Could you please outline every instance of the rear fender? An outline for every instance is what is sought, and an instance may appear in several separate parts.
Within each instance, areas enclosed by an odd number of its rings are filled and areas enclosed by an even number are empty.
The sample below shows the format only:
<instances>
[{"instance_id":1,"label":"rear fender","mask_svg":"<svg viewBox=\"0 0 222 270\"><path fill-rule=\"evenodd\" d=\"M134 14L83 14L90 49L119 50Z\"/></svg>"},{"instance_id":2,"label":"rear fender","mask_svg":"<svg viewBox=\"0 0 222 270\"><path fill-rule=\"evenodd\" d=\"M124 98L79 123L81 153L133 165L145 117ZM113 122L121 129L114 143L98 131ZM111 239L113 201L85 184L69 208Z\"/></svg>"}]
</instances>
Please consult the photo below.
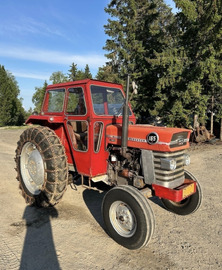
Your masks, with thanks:
<instances>
[{"instance_id":1,"label":"rear fender","mask_svg":"<svg viewBox=\"0 0 222 270\"><path fill-rule=\"evenodd\" d=\"M60 116L54 116L36 115L32 115L27 119L26 124L29 125L37 125L46 126L55 131L56 135L60 138L61 142L63 145L64 146L67 157L68 163L75 168L75 164L74 159L72 152L70 143L68 139L68 135L66 130L64 126L64 117Z\"/></svg>"}]
</instances>

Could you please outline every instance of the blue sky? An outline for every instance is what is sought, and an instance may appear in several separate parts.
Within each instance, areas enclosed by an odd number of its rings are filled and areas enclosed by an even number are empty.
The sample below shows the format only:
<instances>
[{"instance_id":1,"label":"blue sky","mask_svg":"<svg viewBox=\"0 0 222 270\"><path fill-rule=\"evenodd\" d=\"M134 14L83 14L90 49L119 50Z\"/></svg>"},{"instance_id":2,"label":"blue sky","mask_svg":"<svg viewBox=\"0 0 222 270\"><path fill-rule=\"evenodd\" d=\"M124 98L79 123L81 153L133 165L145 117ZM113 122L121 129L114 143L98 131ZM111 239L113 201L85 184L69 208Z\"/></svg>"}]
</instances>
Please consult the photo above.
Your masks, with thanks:
<instances>
[{"instance_id":1,"label":"blue sky","mask_svg":"<svg viewBox=\"0 0 222 270\"><path fill-rule=\"evenodd\" d=\"M107 53L102 49L105 44L107 37L104 32L104 26L107 22L108 14L105 13L104 9L111 0L40 0L36 1L24 0L0 0L0 11L1 15L0 32L0 65L4 65L6 69L14 75L18 83L20 91L20 96L23 100L23 107L27 110L33 106L31 99L35 91L35 87L42 87L45 80L50 84L49 78L54 71L61 71L66 74L73 61L77 65L78 69L84 69L87 63L93 76L97 75L98 68L104 66L106 59L103 54ZM173 0L166 0L166 3L174 7Z\"/></svg>"}]
</instances>

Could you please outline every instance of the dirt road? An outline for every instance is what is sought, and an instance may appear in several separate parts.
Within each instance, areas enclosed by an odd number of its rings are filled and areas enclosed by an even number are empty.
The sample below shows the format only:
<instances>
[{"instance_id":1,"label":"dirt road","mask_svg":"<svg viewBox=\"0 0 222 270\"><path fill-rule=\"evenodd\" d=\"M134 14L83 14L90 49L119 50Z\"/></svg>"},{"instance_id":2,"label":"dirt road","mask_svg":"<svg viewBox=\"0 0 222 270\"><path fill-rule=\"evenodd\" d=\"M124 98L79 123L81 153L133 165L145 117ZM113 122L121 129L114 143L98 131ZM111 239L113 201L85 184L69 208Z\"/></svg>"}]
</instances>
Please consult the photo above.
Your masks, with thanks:
<instances>
[{"instance_id":1,"label":"dirt road","mask_svg":"<svg viewBox=\"0 0 222 270\"><path fill-rule=\"evenodd\" d=\"M0 162L1 166L0 175L1 186L0 193L0 203L1 207L0 216L0 270L25 269L31 270L40 269L62 269L66 270L75 269L120 269L124 270L133 269L222 269L222 220L221 216L222 168L222 145L207 145L190 151L192 164L189 169L200 181L204 194L202 206L197 212L189 216L178 216L165 210L158 199L150 200L156 219L156 228L152 239L147 247L141 250L130 251L116 244L105 232L100 211L103 194L95 191L84 190L80 185L76 190L69 186L62 201L54 208L46 209L37 209L33 207L26 206L24 200L19 192L16 176L14 159L17 139L23 130L8 130L0 129Z\"/></svg>"}]
</instances>

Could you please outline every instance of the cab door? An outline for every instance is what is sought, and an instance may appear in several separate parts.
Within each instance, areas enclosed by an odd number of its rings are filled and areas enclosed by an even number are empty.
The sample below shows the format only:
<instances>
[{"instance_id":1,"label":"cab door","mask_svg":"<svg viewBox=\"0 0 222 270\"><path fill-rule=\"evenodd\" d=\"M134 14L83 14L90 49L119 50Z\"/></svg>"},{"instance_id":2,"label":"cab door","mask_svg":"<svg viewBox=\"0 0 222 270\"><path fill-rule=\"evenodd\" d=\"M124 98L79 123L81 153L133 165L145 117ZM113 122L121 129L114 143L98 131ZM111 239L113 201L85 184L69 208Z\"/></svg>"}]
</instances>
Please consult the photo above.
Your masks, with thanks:
<instances>
[{"instance_id":1,"label":"cab door","mask_svg":"<svg viewBox=\"0 0 222 270\"><path fill-rule=\"evenodd\" d=\"M86 98L84 90L84 87L78 87L72 87L67 90L67 95L68 95L65 114L66 114L65 121L69 142L71 146L71 150L74 160L76 168L78 173L83 175L90 176L90 154L91 148L89 143L90 133L90 122L88 121L89 117L89 113L87 109L86 102Z\"/></svg>"}]
</instances>

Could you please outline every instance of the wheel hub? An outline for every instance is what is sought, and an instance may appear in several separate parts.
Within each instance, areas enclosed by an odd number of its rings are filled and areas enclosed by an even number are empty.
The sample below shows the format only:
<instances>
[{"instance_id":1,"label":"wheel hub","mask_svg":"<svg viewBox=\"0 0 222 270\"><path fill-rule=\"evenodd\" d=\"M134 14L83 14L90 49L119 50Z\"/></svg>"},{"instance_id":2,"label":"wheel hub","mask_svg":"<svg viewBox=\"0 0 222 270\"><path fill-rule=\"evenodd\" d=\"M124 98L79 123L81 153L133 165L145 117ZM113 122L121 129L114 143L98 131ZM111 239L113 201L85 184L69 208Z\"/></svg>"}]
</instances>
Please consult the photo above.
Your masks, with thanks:
<instances>
[{"instance_id":1,"label":"wheel hub","mask_svg":"<svg viewBox=\"0 0 222 270\"><path fill-rule=\"evenodd\" d=\"M132 215L127 207L123 205L119 205L117 208L116 213L116 218L120 223L126 230L132 230L133 223L132 216Z\"/></svg>"},{"instance_id":2,"label":"wheel hub","mask_svg":"<svg viewBox=\"0 0 222 270\"><path fill-rule=\"evenodd\" d=\"M120 201L116 201L111 205L110 212L110 219L113 226L116 231L122 236L126 237L130 237L135 233L136 229L136 219L134 214L130 207L125 203Z\"/></svg>"},{"instance_id":3,"label":"wheel hub","mask_svg":"<svg viewBox=\"0 0 222 270\"><path fill-rule=\"evenodd\" d=\"M21 172L23 181L26 187L33 195L38 195L41 191L41 186L43 185L44 181L44 163L41 155L39 151L37 150L35 145L29 142L27 142L23 147L21 154L20 165Z\"/></svg>"},{"instance_id":4,"label":"wheel hub","mask_svg":"<svg viewBox=\"0 0 222 270\"><path fill-rule=\"evenodd\" d=\"M42 177L42 173L44 169L43 165L42 158L38 150L33 150L35 151L32 151L28 159L27 165L27 169L31 178L37 186L38 185L43 184Z\"/></svg>"}]
</instances>

